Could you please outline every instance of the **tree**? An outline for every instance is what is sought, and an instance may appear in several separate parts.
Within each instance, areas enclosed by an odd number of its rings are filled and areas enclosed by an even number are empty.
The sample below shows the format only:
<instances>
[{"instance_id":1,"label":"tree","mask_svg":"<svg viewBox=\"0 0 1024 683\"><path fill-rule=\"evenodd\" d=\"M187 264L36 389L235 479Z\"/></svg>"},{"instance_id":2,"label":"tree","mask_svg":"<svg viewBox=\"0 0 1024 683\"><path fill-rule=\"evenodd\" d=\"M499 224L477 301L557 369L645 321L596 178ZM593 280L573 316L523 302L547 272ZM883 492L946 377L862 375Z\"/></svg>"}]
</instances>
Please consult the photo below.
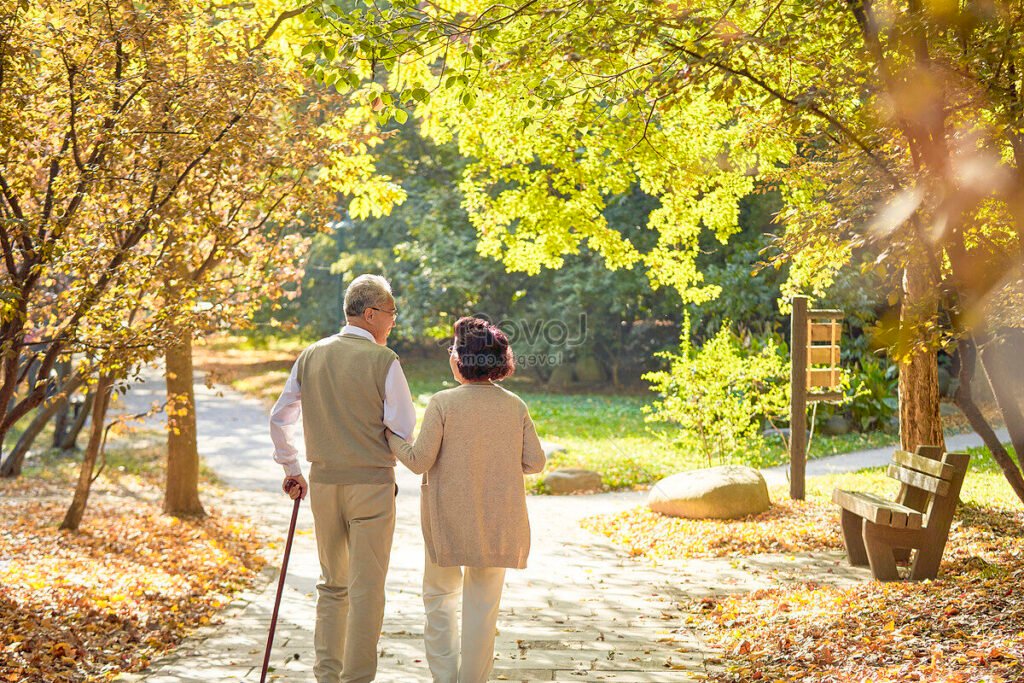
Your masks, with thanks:
<instances>
[{"instance_id":1,"label":"tree","mask_svg":"<svg viewBox=\"0 0 1024 683\"><path fill-rule=\"evenodd\" d=\"M480 258L475 249L476 232L461 204L458 180L466 161L460 158L454 144L435 145L412 128L407 127L388 132L388 141L378 148L378 170L402 185L410 198L387 216L343 220L333 225L333 234L316 237L299 295L274 317L295 322L308 336L325 336L337 330L344 284L355 274L369 270L390 275L402 317L391 339L407 348L432 344L435 351L447 346L452 322L461 315L480 314L505 325L521 363L520 370L546 380L557 361L569 365L583 358L597 360L615 381L639 380L639 366L650 360L652 352L673 346L681 313L673 290L652 291L641 268L607 270L600 256L588 250L567 257L564 268L531 276L507 271L502 262ZM650 199L637 190L611 199L606 212L610 226L621 232L634 231L650 209Z\"/></svg>"},{"instance_id":2,"label":"tree","mask_svg":"<svg viewBox=\"0 0 1024 683\"><path fill-rule=\"evenodd\" d=\"M308 232L322 227L338 192L352 195L364 207L381 212L403 196L386 178L374 177L369 148L380 139L366 121L370 113L351 106L337 93L307 86L281 27L298 12L280 2L260 2L249 8L217 8L191 0L181 0L156 7L79 0L19 5L0 17L0 238L4 263L0 300L0 436L44 399L48 374L58 361L85 356L102 381L93 406L94 421L74 507L84 509L110 385L168 348L182 350L194 334L249 313L260 295L279 293L282 281L298 276L294 266ZM196 513L194 442L170 455L168 511ZM192 409L190 375L181 399L175 409ZM73 528L81 518L79 511L65 521Z\"/></svg>"},{"instance_id":3,"label":"tree","mask_svg":"<svg viewBox=\"0 0 1024 683\"><path fill-rule=\"evenodd\" d=\"M748 462L751 455L765 451L761 420L771 422L786 414L790 400L787 362L771 340L760 348L744 350L728 321L698 350L692 345L686 320L679 352L663 354L672 362L670 370L649 373L644 376L661 396L649 412L649 419L679 423L693 434L710 467L715 455L723 465L727 459L737 455Z\"/></svg>"},{"instance_id":4,"label":"tree","mask_svg":"<svg viewBox=\"0 0 1024 683\"><path fill-rule=\"evenodd\" d=\"M69 397L84 383L84 378L76 373L65 379L65 381L55 388L53 394L41 404L36 414L0 467L0 476L7 477L16 477L20 474L25 459L32 444L48 423L53 419L60 409L66 405Z\"/></svg>"},{"instance_id":5,"label":"tree","mask_svg":"<svg viewBox=\"0 0 1024 683\"><path fill-rule=\"evenodd\" d=\"M736 232L739 200L754 191L777 187L783 202L775 263L792 263L787 291L820 292L857 253L871 252L900 312L887 341L900 366L901 439L905 448L943 441L938 412L936 349L947 342L985 340L985 328L976 325L983 302L1019 269L1024 241L1024 140L1021 123L1019 3L947 4L746 0L695 4L614 2L421 5L401 0L388 12L342 12L330 2L313 6L308 19L324 33L309 45L309 70L316 77L368 76L373 68L390 74L377 85L379 115L384 119L415 102L425 128L441 140L456 135L462 152L475 159L464 175L463 190L485 254L499 256L511 267L529 271L560 266L562 257L587 242L614 268L642 260L656 283L676 287L687 302L714 297L695 264L702 230L724 240ZM634 183L661 201L646 225L659 236L656 246L643 251L607 227L602 214L605 199ZM986 440L1023 501L1022 467ZM1021 410L994 394L1008 423ZM1024 433L1013 437L1018 454L1024 450Z\"/></svg>"}]
</instances>

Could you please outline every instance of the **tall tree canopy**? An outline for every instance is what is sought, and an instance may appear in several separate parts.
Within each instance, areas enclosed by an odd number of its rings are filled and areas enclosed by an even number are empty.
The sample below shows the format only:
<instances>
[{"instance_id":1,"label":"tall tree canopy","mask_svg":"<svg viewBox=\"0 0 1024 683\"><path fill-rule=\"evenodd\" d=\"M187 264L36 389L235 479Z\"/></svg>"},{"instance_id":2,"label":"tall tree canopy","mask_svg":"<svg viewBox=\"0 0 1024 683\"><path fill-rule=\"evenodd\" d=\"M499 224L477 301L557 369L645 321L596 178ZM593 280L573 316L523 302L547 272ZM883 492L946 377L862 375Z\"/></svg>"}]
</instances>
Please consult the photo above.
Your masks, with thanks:
<instances>
[{"instance_id":1,"label":"tall tree canopy","mask_svg":"<svg viewBox=\"0 0 1024 683\"><path fill-rule=\"evenodd\" d=\"M690 302L716 295L695 266L699 233L709 231L724 241L736 230L740 198L773 186L783 197L773 258L792 262L788 291L820 292L855 253L868 250L901 308L889 345L900 360L901 428L904 447L944 442L939 421L935 348L956 341L973 373L974 347L996 348L980 312L992 295L1018 279L1024 240L1024 104L1020 96L1022 3L1011 1L953 3L781 0L683 2L526 0L514 5L469 1L351 5L332 1L313 3L305 15L316 35L305 48L308 71L325 82L354 84L373 79L371 101L380 118L404 121L413 103L426 131L442 140L456 135L462 153L474 159L462 178L467 207L480 235L480 250L528 272L560 265L563 256L587 244L615 268L642 260L654 284L673 286ZM604 199L635 185L659 200L646 225L659 239L647 250L605 224ZM999 401L1018 452L1024 451L1024 421L1018 401ZM1016 491L1024 498L1022 470L993 438L986 438ZM960 401L971 416L970 395Z\"/></svg>"},{"instance_id":2,"label":"tall tree canopy","mask_svg":"<svg viewBox=\"0 0 1024 683\"><path fill-rule=\"evenodd\" d=\"M52 367L73 357L83 363L80 373L100 373L107 389L136 363L188 344L195 332L245 320L264 296L280 296L282 284L300 275L295 267L310 231L326 226L340 193L353 197L355 215L384 212L405 197L399 188L374 172L371 148L382 140L369 110L307 79L296 58L305 31L290 3L262 0L244 7L218 7L192 0L145 4L118 1L76 0L16 4L0 14L0 283L0 441L14 423L44 400ZM189 412L189 396L173 398L175 418ZM182 381L181 393L191 394L191 372Z\"/></svg>"}]
</instances>

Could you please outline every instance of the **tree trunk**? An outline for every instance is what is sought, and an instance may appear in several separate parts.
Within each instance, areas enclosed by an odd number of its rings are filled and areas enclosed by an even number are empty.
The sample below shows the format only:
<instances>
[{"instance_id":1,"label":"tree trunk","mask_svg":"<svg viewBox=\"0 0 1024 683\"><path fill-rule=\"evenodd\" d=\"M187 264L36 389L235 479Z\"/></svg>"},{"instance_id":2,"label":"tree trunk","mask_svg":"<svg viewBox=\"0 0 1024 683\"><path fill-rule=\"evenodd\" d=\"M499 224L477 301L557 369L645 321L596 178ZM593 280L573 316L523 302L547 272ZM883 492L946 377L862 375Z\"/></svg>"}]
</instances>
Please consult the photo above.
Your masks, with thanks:
<instances>
[{"instance_id":1,"label":"tree trunk","mask_svg":"<svg viewBox=\"0 0 1024 683\"><path fill-rule=\"evenodd\" d=\"M168 431L168 458L164 505L164 512L177 517L205 516L198 494L199 474L199 463L193 383L191 336L186 332L166 349L166 372Z\"/></svg>"},{"instance_id":2,"label":"tree trunk","mask_svg":"<svg viewBox=\"0 0 1024 683\"><path fill-rule=\"evenodd\" d=\"M55 412L53 418L54 426L54 430L51 448L58 448L65 436L69 425L69 413L70 403L69 399L72 392L68 391L55 406ZM58 376L62 386L67 383L68 378L71 374L71 365L70 361L63 361L57 364L57 368Z\"/></svg>"},{"instance_id":3,"label":"tree trunk","mask_svg":"<svg viewBox=\"0 0 1024 683\"><path fill-rule=\"evenodd\" d=\"M58 447L63 450L70 450L77 449L77 438L84 426L92 409L95 397L94 391L87 391L86 395L81 405L73 423L66 433Z\"/></svg>"},{"instance_id":4,"label":"tree trunk","mask_svg":"<svg viewBox=\"0 0 1024 683\"><path fill-rule=\"evenodd\" d=\"M958 343L958 372L959 384L954 400L969 421L972 427L982 438L997 464L999 465L1012 489L1019 499L1024 503L1024 474L1006 450L974 401L971 392L971 385L975 372L977 352L976 341L972 338L963 338ZM1017 451L1019 458L1022 451Z\"/></svg>"},{"instance_id":5,"label":"tree trunk","mask_svg":"<svg viewBox=\"0 0 1024 683\"><path fill-rule=\"evenodd\" d=\"M58 448L65 438L70 424L70 402L65 398L55 404L53 417L54 429L51 444L51 448Z\"/></svg>"},{"instance_id":6,"label":"tree trunk","mask_svg":"<svg viewBox=\"0 0 1024 683\"><path fill-rule=\"evenodd\" d=\"M92 424L89 441L85 453L73 499L59 528L63 530L77 531L85 511L90 491L94 468L103 443L105 417L110 398L113 377L105 373L100 375L95 391L96 398L94 402L92 414Z\"/></svg>"},{"instance_id":7,"label":"tree trunk","mask_svg":"<svg viewBox=\"0 0 1024 683\"><path fill-rule=\"evenodd\" d=\"M26 429L0 468L0 477L7 478L14 478L20 476L23 464L28 452L35 440L52 418L67 402L67 397L81 385L83 381L80 375L73 375L59 390L61 395L55 396L40 407L32 421Z\"/></svg>"},{"instance_id":8,"label":"tree trunk","mask_svg":"<svg viewBox=\"0 0 1024 683\"><path fill-rule=\"evenodd\" d=\"M938 367L936 350L930 345L925 349L917 348L912 342L923 335L924 324L934 316L937 310L936 290L922 265L910 263L904 271L900 326L900 340L910 348L909 354L900 359L898 387L900 416L900 436L902 449L914 453L919 445L931 445L946 449L939 411Z\"/></svg>"},{"instance_id":9,"label":"tree trunk","mask_svg":"<svg viewBox=\"0 0 1024 683\"><path fill-rule=\"evenodd\" d=\"M1024 414L1011 382L1012 374L1007 364L1005 340L991 340L982 346L980 356L982 366L1006 426L1019 463L1024 455Z\"/></svg>"}]
</instances>

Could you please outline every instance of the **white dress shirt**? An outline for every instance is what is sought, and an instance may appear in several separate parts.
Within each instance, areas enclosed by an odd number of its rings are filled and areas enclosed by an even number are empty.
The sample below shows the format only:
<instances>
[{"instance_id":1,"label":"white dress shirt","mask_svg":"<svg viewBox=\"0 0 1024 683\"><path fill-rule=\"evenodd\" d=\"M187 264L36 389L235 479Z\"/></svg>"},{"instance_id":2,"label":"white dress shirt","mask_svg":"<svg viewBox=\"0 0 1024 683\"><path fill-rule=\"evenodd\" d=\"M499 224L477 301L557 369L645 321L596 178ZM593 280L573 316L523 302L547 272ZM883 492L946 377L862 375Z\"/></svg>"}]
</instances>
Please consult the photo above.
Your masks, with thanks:
<instances>
[{"instance_id":1,"label":"white dress shirt","mask_svg":"<svg viewBox=\"0 0 1024 683\"><path fill-rule=\"evenodd\" d=\"M270 420L270 434L275 447L273 459L283 466L287 476L300 476L302 472L298 459L298 450L294 443L294 426L301 418L301 392L298 380L296 362L293 366L284 389L271 411ZM394 433L406 439L411 437L416 421L416 414L408 384L400 364L397 358L390 366L385 383L383 424ZM371 333L365 329L346 324L339 333L359 336L375 342Z\"/></svg>"}]
</instances>

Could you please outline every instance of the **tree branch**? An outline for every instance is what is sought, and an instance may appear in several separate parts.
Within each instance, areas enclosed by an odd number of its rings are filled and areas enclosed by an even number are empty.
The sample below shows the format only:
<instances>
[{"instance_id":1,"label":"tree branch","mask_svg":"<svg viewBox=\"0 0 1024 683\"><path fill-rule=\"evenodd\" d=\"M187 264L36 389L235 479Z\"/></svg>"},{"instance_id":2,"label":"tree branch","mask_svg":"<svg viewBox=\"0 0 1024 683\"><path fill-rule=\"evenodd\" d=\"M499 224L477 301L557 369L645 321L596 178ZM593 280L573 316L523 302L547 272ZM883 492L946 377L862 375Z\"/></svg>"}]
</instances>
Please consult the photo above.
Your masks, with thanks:
<instances>
[{"instance_id":1,"label":"tree branch","mask_svg":"<svg viewBox=\"0 0 1024 683\"><path fill-rule=\"evenodd\" d=\"M666 45L699 61L710 64L723 72L740 77L757 86L777 100L797 110L804 109L827 122L864 153L889 181L894 189L900 189L901 183L897 176L891 172L883 162L859 136L832 115L811 103L803 104L784 94L761 78L744 69L733 67L692 50L671 40L667 40Z\"/></svg>"},{"instance_id":2,"label":"tree branch","mask_svg":"<svg viewBox=\"0 0 1024 683\"><path fill-rule=\"evenodd\" d=\"M316 4L314 0L294 9L286 11L280 14L271 25L257 44L251 50L256 51L262 49L269 40L282 24L287 20L293 18L302 14Z\"/></svg>"}]
</instances>

